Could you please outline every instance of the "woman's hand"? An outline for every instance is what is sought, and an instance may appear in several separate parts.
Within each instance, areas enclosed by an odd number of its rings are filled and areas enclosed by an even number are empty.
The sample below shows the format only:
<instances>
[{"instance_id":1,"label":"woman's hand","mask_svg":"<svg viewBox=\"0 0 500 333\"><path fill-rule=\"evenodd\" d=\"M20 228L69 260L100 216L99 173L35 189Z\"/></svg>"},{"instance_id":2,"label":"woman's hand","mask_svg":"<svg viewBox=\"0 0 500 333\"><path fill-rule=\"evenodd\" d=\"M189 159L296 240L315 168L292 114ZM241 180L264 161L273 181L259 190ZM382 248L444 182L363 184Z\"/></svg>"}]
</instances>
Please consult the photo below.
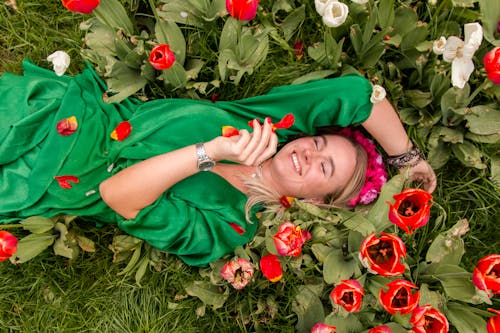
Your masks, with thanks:
<instances>
[{"instance_id":1,"label":"woman's hand","mask_svg":"<svg viewBox=\"0 0 500 333\"><path fill-rule=\"evenodd\" d=\"M422 159L414 166L408 168L404 168L400 169L400 173L407 173L407 177L412 181L417 182L421 182L427 192L432 193L435 189L437 184L435 172L428 162Z\"/></svg>"},{"instance_id":2,"label":"woman's hand","mask_svg":"<svg viewBox=\"0 0 500 333\"><path fill-rule=\"evenodd\" d=\"M244 129L240 130L238 136L226 137L220 136L206 143L205 146L208 155L215 160L225 160L247 165L258 165L274 155L276 151L278 142L277 136L272 130L270 119L267 118L261 126L257 120L253 120L253 132L251 133Z\"/></svg>"}]
</instances>

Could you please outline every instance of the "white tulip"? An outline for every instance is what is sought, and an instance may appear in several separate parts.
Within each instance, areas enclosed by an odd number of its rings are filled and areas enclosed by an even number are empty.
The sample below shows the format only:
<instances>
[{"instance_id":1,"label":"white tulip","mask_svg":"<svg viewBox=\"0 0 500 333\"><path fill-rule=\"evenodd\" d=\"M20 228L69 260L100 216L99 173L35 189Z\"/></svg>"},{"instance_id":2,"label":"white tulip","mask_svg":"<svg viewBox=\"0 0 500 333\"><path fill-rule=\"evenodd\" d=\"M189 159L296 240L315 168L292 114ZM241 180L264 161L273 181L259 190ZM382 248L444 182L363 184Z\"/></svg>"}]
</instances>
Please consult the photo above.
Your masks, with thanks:
<instances>
[{"instance_id":1,"label":"white tulip","mask_svg":"<svg viewBox=\"0 0 500 333\"><path fill-rule=\"evenodd\" d=\"M353 2L359 4L365 4L370 0L350 0Z\"/></svg>"},{"instance_id":2,"label":"white tulip","mask_svg":"<svg viewBox=\"0 0 500 333\"><path fill-rule=\"evenodd\" d=\"M63 75L70 64L70 57L66 52L62 51L57 51L47 56L47 61L52 62L53 66L53 69L57 76L61 76Z\"/></svg>"},{"instance_id":3,"label":"white tulip","mask_svg":"<svg viewBox=\"0 0 500 333\"><path fill-rule=\"evenodd\" d=\"M481 25L477 23L464 24L464 31L465 41L462 41L459 37L452 36L447 39L443 55L443 59L448 62L452 62L452 85L460 89L464 87L474 69L472 58L482 42L483 34Z\"/></svg>"},{"instance_id":4,"label":"white tulip","mask_svg":"<svg viewBox=\"0 0 500 333\"><path fill-rule=\"evenodd\" d=\"M383 101L386 96L386 92L384 88L382 86L378 85L374 85L373 88L372 93L370 98L370 102L374 104L378 103L382 101Z\"/></svg>"},{"instance_id":5,"label":"white tulip","mask_svg":"<svg viewBox=\"0 0 500 333\"><path fill-rule=\"evenodd\" d=\"M345 22L349 12L348 6L344 3L335 1L328 3L325 9L323 16L323 22L326 26L331 27L337 27L341 25Z\"/></svg>"},{"instance_id":6,"label":"white tulip","mask_svg":"<svg viewBox=\"0 0 500 333\"><path fill-rule=\"evenodd\" d=\"M333 2L337 2L337 0L315 0L315 8L319 15L323 16L326 8L329 3Z\"/></svg>"},{"instance_id":7,"label":"white tulip","mask_svg":"<svg viewBox=\"0 0 500 333\"><path fill-rule=\"evenodd\" d=\"M440 55L444 53L445 49L446 42L446 38L443 36L440 37L440 38L434 41L433 46L433 51L435 54Z\"/></svg>"}]
</instances>

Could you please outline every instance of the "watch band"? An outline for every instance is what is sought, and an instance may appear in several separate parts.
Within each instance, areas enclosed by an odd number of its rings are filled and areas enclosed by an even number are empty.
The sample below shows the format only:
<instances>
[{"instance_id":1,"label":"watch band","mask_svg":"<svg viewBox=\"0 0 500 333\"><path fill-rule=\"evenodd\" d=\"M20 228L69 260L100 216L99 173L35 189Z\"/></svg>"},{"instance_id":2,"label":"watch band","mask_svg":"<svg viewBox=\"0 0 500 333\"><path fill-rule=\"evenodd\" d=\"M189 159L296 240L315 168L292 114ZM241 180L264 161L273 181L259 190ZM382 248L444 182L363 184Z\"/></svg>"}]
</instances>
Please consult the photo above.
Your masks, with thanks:
<instances>
[{"instance_id":1,"label":"watch band","mask_svg":"<svg viewBox=\"0 0 500 333\"><path fill-rule=\"evenodd\" d=\"M207 154L203 143L197 143L196 146L196 150L198 161L197 165L199 170L204 171L208 171L212 169L215 165L215 161L208 156Z\"/></svg>"}]
</instances>

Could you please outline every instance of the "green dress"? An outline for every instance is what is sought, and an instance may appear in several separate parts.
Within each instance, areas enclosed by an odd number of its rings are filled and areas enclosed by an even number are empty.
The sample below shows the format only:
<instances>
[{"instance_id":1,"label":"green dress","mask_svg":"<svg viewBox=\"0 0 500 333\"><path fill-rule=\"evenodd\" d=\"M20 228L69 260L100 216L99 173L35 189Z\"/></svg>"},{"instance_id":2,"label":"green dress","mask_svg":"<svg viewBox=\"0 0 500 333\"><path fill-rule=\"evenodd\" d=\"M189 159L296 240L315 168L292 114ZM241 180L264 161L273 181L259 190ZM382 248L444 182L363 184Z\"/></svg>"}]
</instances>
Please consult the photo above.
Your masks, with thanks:
<instances>
[{"instance_id":1,"label":"green dress","mask_svg":"<svg viewBox=\"0 0 500 333\"><path fill-rule=\"evenodd\" d=\"M52 71L40 68L26 59L23 77L5 72L0 79L0 209L0 223L35 215L50 216L63 213L87 217L106 223L115 223L126 233L142 239L160 249L177 255L189 265L204 265L219 258L251 240L259 226L254 216L254 223L246 223L244 210L246 196L218 175L208 172L200 172L176 184L151 205L145 208L132 220L124 219L108 207L101 199L98 189L100 183L123 168L150 157L188 145L209 140L221 134L221 127L227 125L248 129L248 120L270 116L274 123L288 113L293 113L297 119L291 128L277 131L281 142L294 133L313 133L315 127L335 124L342 126L363 122L370 114L372 106L369 100L372 90L370 83L361 76L353 75L276 88L264 95L231 102L213 102L183 99L165 99L146 102L130 99L118 104L108 104L103 101L105 85L91 68L86 68L81 75L57 77ZM75 116L79 126L73 134L64 136L58 133L56 126L59 120ZM117 125L127 119L132 126L131 134L122 141L113 140L110 135ZM74 176L79 180L69 188L62 188L54 176Z\"/></svg>"}]
</instances>

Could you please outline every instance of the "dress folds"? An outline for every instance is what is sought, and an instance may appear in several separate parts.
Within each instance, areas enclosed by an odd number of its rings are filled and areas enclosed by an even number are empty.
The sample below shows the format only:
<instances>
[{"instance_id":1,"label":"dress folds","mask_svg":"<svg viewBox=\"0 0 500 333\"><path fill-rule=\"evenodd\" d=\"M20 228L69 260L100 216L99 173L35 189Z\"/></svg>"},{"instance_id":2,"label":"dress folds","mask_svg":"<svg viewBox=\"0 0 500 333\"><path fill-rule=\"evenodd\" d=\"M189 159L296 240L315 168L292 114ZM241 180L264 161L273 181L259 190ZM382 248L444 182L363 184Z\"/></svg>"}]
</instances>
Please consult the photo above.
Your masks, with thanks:
<instances>
[{"instance_id":1,"label":"dress folds","mask_svg":"<svg viewBox=\"0 0 500 333\"><path fill-rule=\"evenodd\" d=\"M228 124L237 128L248 128L248 121L254 118L262 120L269 116L275 122L292 112L297 120L291 128L277 131L280 141L285 141L289 135L303 133L313 134L316 127L331 125L346 126L363 122L369 116L372 106L369 100L372 90L370 83L361 76L351 75L335 79L318 80L303 84L278 87L263 95L230 102L224 101L216 102L182 99L164 99L145 102L130 98L120 103L107 104L102 98L107 86L89 66L80 75L58 77L51 71L38 67L29 60L24 60L24 75L5 73L0 79L0 223L35 215L52 216L58 214L70 214L91 218L103 223L115 223L124 231L147 242L161 250L178 255L186 264L201 266L219 258L251 240L257 230L258 222L246 223L244 210L246 196L217 175L209 172L201 172L178 183L162 195L156 202L142 210L134 220L127 220L118 215L101 200L98 188L102 181L124 168L147 158L188 145L209 140L221 134L221 127ZM61 135L57 130L58 121L75 116L78 124L76 131L70 135ZM111 139L110 134L121 121L128 121L132 127L130 135L121 141ZM70 187L61 185L57 177L74 176L78 181L68 180ZM234 229L235 223L245 231L242 235Z\"/></svg>"}]
</instances>

